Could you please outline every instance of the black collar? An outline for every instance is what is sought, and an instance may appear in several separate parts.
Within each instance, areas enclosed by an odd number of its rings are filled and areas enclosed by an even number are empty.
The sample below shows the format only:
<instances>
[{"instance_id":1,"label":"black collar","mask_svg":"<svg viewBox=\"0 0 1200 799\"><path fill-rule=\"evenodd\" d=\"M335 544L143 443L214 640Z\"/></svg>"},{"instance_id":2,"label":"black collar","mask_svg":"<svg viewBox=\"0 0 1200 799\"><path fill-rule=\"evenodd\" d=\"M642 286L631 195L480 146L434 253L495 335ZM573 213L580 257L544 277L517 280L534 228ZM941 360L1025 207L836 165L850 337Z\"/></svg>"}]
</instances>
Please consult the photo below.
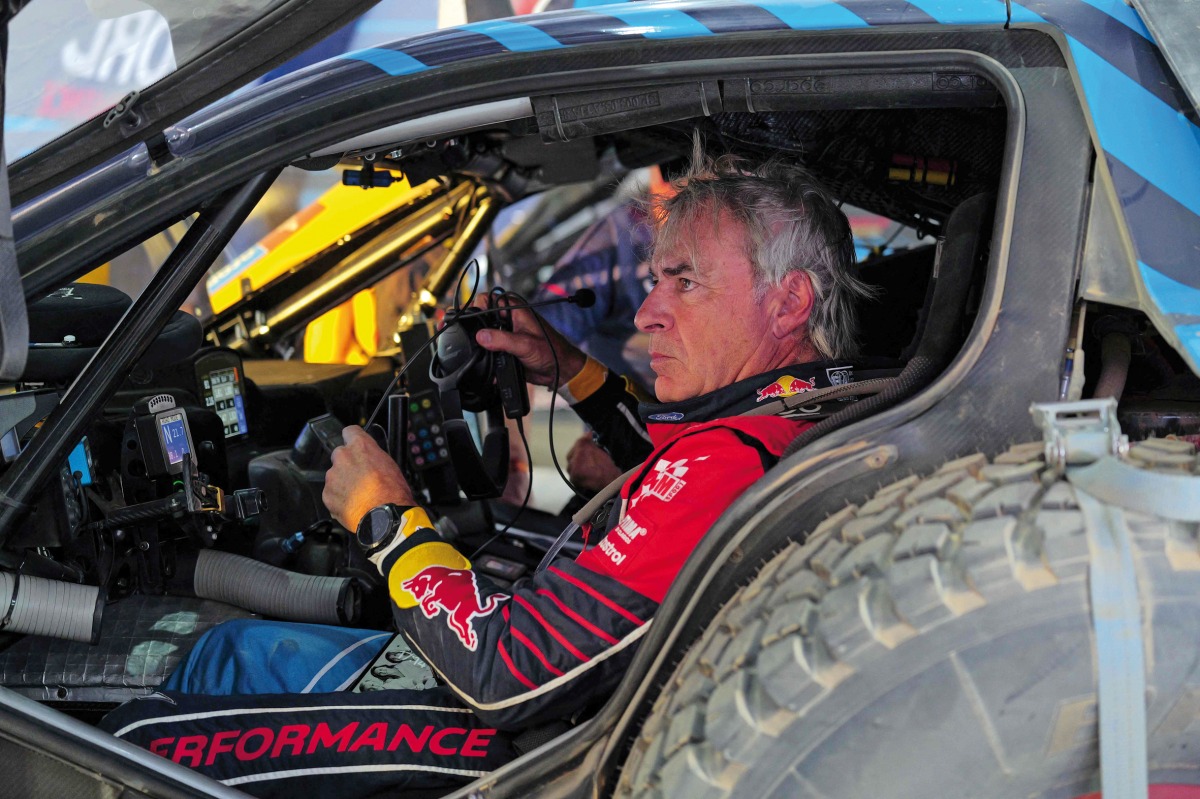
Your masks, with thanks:
<instances>
[{"instance_id":1,"label":"black collar","mask_svg":"<svg viewBox=\"0 0 1200 799\"><path fill-rule=\"evenodd\" d=\"M886 359L871 358L863 360L826 360L788 366L739 381L730 385L696 397L669 403L640 403L639 416L646 424L689 424L744 414L772 399L799 395L809 391L877 377L894 375L896 362Z\"/></svg>"}]
</instances>

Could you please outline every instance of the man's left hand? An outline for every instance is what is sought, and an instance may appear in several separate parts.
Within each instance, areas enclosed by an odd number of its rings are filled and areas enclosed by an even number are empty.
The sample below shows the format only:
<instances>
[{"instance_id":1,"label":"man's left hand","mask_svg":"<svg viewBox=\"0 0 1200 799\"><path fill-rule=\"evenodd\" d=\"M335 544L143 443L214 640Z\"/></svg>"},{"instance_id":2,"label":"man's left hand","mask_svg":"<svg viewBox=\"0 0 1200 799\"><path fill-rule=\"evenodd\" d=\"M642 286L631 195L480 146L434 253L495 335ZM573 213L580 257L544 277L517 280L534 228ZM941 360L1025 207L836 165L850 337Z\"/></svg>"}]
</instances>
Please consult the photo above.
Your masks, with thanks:
<instances>
[{"instance_id":1,"label":"man's left hand","mask_svg":"<svg viewBox=\"0 0 1200 799\"><path fill-rule=\"evenodd\" d=\"M395 461L377 445L373 438L357 425L344 428L342 435L345 443L334 450L331 457L332 466L327 472L322 498L331 515L349 531L354 532L363 516L372 508L387 503L402 505L417 505L412 491Z\"/></svg>"},{"instance_id":2,"label":"man's left hand","mask_svg":"<svg viewBox=\"0 0 1200 799\"><path fill-rule=\"evenodd\" d=\"M595 443L591 434L585 432L571 447L566 457L568 475L575 486L585 491L598 492L622 474L622 470L617 466L609 454Z\"/></svg>"}]
</instances>

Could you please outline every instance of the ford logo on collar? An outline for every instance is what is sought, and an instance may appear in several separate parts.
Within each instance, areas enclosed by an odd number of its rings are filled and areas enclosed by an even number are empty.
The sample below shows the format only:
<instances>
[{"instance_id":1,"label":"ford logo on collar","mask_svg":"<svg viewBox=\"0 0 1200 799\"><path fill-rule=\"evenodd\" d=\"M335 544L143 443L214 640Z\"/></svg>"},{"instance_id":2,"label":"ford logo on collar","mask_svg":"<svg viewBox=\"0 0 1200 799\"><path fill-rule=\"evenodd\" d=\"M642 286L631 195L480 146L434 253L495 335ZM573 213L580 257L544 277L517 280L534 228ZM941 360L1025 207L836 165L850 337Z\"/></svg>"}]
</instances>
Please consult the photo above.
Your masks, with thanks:
<instances>
[{"instance_id":1,"label":"ford logo on collar","mask_svg":"<svg viewBox=\"0 0 1200 799\"><path fill-rule=\"evenodd\" d=\"M684 418L684 414L680 412L672 412L668 413L652 414L646 418L651 421L661 421L670 422L682 420Z\"/></svg>"}]
</instances>

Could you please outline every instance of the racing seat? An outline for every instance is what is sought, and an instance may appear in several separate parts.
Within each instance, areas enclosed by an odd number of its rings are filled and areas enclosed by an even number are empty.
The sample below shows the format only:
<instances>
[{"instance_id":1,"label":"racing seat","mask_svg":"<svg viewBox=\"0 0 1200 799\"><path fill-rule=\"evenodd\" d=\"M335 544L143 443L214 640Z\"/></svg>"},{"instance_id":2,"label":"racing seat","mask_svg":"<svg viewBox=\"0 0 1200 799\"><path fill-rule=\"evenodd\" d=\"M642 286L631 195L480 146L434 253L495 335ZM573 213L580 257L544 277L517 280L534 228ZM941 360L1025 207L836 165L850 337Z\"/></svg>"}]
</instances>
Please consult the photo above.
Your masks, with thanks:
<instances>
[{"instance_id":1,"label":"racing seat","mask_svg":"<svg viewBox=\"0 0 1200 799\"><path fill-rule=\"evenodd\" d=\"M863 262L858 269L858 278L878 292L876 297L861 303L858 309L859 336L862 353L901 361L917 337L929 297L929 289L935 265L936 245L929 244Z\"/></svg>"},{"instance_id":2,"label":"racing seat","mask_svg":"<svg viewBox=\"0 0 1200 799\"><path fill-rule=\"evenodd\" d=\"M982 280L989 238L985 235L994 212L994 197L990 194L979 194L964 201L950 214L943 229L944 243L940 257L936 262L913 342L901 355L906 364L900 374L878 393L847 406L800 434L785 450L784 457L793 454L822 436L891 407L913 395L933 381L953 359L969 328L967 301L972 288Z\"/></svg>"}]
</instances>

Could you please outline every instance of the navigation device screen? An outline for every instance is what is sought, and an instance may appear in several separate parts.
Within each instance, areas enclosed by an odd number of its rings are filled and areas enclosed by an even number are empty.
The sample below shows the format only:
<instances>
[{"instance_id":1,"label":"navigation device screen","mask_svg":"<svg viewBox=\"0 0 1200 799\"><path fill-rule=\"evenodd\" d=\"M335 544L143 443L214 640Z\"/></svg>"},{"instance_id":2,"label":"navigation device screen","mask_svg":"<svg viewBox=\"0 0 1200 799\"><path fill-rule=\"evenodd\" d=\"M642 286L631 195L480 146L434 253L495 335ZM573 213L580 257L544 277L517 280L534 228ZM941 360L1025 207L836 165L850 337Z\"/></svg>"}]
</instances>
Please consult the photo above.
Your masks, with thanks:
<instances>
[{"instance_id":1,"label":"navigation device screen","mask_svg":"<svg viewBox=\"0 0 1200 799\"><path fill-rule=\"evenodd\" d=\"M71 473L79 476L79 484L83 486L93 485L93 462L88 439L85 435L68 456L68 467Z\"/></svg>"},{"instance_id":2,"label":"navigation device screen","mask_svg":"<svg viewBox=\"0 0 1200 799\"><path fill-rule=\"evenodd\" d=\"M184 456L190 452L188 437L182 412L161 417L159 421L161 441L169 464L177 464L181 462Z\"/></svg>"},{"instance_id":3,"label":"navigation device screen","mask_svg":"<svg viewBox=\"0 0 1200 799\"><path fill-rule=\"evenodd\" d=\"M215 370L202 377L201 382L205 406L214 409L222 421L225 439L248 433L245 410L240 371L239 367L233 367Z\"/></svg>"}]
</instances>

